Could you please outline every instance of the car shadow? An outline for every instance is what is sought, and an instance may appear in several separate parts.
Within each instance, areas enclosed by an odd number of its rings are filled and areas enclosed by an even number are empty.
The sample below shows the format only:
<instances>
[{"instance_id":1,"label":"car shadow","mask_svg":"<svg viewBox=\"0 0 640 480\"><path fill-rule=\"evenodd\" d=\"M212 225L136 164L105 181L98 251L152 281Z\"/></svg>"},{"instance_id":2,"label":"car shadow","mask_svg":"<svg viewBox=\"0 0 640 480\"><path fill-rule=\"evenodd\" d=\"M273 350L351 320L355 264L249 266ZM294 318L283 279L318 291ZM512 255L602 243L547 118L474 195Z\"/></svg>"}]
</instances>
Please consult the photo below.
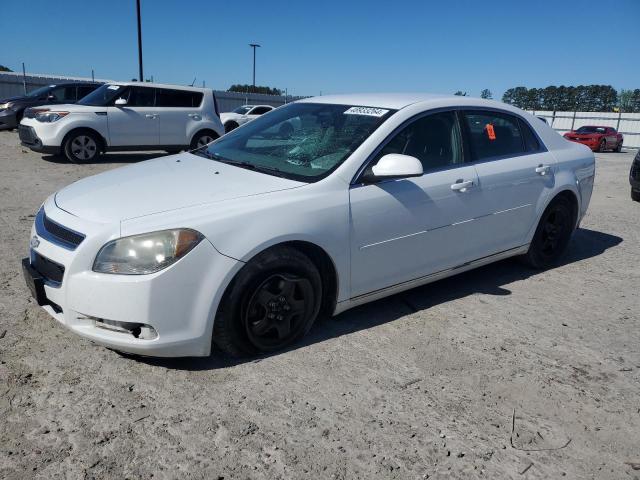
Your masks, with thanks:
<instances>
[{"instance_id":1,"label":"car shadow","mask_svg":"<svg viewBox=\"0 0 640 480\"><path fill-rule=\"evenodd\" d=\"M427 309L433 306L479 293L487 295L502 296L510 295L511 291L506 286L516 281L523 280L541 273L541 271L529 268L516 259L511 258L468 271L424 286L418 287L347 311L335 317L319 320L306 337L287 349L258 357L241 359L230 358L215 351L210 357L162 358L143 357L120 353L126 357L151 365L180 370L204 370L224 368L244 363L257 363L271 356L294 350L390 322L409 314ZM574 234L566 256L556 268L598 256L623 241L620 237L593 230L580 228Z\"/></svg>"},{"instance_id":2,"label":"car shadow","mask_svg":"<svg viewBox=\"0 0 640 480\"><path fill-rule=\"evenodd\" d=\"M169 155L169 153L157 151L159 152L141 153L118 153L112 152L101 155L95 160L81 164L79 165L108 164L121 164L134 163ZM74 164L62 155L42 155L42 159L50 163L61 164Z\"/></svg>"}]
</instances>

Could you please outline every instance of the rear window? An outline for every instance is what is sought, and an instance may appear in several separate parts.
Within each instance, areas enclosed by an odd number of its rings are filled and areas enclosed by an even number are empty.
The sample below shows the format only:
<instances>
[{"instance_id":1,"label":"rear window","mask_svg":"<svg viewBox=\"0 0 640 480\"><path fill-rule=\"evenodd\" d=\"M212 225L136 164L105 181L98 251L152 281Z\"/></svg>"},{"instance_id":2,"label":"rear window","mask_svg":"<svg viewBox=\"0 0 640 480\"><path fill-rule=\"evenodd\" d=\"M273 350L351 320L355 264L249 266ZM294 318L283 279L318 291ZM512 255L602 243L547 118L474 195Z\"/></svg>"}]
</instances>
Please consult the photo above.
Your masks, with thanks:
<instances>
[{"instance_id":1,"label":"rear window","mask_svg":"<svg viewBox=\"0 0 640 480\"><path fill-rule=\"evenodd\" d=\"M491 158L525 154L525 142L521 132L518 118L514 116L497 112L485 111L467 111L463 114L469 132L471 147L475 160L482 160ZM527 132L533 137L533 132Z\"/></svg>"},{"instance_id":2,"label":"rear window","mask_svg":"<svg viewBox=\"0 0 640 480\"><path fill-rule=\"evenodd\" d=\"M198 107L202 102L203 96L203 92L196 92L180 90L164 89L158 89L156 97L156 107L178 107L187 108Z\"/></svg>"}]
</instances>

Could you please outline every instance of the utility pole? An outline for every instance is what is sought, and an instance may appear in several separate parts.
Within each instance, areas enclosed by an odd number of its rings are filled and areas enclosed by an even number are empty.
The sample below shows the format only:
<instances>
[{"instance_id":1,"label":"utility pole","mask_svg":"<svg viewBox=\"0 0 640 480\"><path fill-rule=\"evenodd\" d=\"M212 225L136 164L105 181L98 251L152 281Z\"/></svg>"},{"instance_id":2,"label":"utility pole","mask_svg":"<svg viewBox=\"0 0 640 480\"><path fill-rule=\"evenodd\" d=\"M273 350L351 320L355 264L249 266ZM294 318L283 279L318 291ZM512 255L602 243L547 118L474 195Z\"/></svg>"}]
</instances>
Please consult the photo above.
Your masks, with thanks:
<instances>
[{"instance_id":1,"label":"utility pole","mask_svg":"<svg viewBox=\"0 0 640 480\"><path fill-rule=\"evenodd\" d=\"M26 95L27 93L26 79L25 66L24 62L22 62L23 83L24 94Z\"/></svg>"},{"instance_id":2,"label":"utility pole","mask_svg":"<svg viewBox=\"0 0 640 480\"><path fill-rule=\"evenodd\" d=\"M255 77L256 55L256 48L262 47L260 46L262 45L252 43L248 45L253 48L253 80L254 94L255 92L255 88L256 84Z\"/></svg>"},{"instance_id":3,"label":"utility pole","mask_svg":"<svg viewBox=\"0 0 640 480\"><path fill-rule=\"evenodd\" d=\"M142 82L144 81L143 72L142 48L141 20L140 7L140 0L136 0L137 18L138 45L139 63L139 81Z\"/></svg>"}]
</instances>

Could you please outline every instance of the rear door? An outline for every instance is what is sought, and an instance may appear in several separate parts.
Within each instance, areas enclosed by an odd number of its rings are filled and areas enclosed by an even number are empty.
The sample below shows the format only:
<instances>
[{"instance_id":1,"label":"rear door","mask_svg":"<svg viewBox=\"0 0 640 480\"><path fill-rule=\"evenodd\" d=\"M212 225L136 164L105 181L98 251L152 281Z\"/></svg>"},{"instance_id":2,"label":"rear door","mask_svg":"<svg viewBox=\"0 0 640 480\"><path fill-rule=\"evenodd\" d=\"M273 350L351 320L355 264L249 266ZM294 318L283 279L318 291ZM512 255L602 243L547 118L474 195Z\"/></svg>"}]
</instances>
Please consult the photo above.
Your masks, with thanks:
<instances>
[{"instance_id":1,"label":"rear door","mask_svg":"<svg viewBox=\"0 0 640 480\"><path fill-rule=\"evenodd\" d=\"M190 135L195 134L203 120L202 113L200 107L203 101L203 92L172 89L158 89L158 93L156 98L157 112L159 116L159 126L160 144L167 146L188 146L191 140Z\"/></svg>"},{"instance_id":2,"label":"rear door","mask_svg":"<svg viewBox=\"0 0 640 480\"><path fill-rule=\"evenodd\" d=\"M554 181L555 158L548 152L525 120L505 112L488 110L462 111L465 129L479 180L478 200L482 210L477 223L483 227L478 230L477 241L489 255L521 246L526 243L530 231L535 226L541 205L544 205Z\"/></svg>"},{"instance_id":3,"label":"rear door","mask_svg":"<svg viewBox=\"0 0 640 480\"><path fill-rule=\"evenodd\" d=\"M155 87L130 86L113 101L111 106L107 107L107 112L110 146L119 147L142 147L147 146L156 148L159 144L159 119L155 104ZM115 105L115 101L119 98L127 100L127 105Z\"/></svg>"}]
</instances>

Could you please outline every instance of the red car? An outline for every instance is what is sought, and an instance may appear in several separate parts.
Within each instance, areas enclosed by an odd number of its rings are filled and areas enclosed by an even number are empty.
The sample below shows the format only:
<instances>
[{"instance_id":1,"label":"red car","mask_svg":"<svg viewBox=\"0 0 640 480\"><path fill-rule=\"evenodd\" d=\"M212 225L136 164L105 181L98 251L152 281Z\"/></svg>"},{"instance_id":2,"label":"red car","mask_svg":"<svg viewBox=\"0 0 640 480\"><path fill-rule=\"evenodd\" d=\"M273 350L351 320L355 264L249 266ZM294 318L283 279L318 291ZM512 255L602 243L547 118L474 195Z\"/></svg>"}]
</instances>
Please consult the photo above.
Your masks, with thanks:
<instances>
[{"instance_id":1,"label":"red car","mask_svg":"<svg viewBox=\"0 0 640 480\"><path fill-rule=\"evenodd\" d=\"M569 140L586 145L594 151L599 151L612 150L620 153L623 143L623 135L619 133L613 127L599 126L582 126L576 130L565 133L564 137Z\"/></svg>"}]
</instances>

